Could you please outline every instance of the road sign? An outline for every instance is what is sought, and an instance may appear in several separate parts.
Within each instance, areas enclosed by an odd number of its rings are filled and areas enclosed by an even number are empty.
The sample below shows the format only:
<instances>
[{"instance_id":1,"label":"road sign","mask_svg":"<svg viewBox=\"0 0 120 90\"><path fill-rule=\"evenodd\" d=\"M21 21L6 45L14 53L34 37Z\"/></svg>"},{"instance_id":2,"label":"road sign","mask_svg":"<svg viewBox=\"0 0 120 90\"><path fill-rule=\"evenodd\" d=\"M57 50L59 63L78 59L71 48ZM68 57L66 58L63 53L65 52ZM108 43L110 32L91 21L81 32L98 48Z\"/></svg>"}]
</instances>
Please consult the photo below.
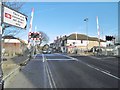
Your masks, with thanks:
<instances>
[{"instance_id":1,"label":"road sign","mask_svg":"<svg viewBox=\"0 0 120 90\"><path fill-rule=\"evenodd\" d=\"M17 27L24 29L26 29L27 25L27 16L20 13L14 10L7 7L8 6L3 6L3 22Z\"/></svg>"}]
</instances>

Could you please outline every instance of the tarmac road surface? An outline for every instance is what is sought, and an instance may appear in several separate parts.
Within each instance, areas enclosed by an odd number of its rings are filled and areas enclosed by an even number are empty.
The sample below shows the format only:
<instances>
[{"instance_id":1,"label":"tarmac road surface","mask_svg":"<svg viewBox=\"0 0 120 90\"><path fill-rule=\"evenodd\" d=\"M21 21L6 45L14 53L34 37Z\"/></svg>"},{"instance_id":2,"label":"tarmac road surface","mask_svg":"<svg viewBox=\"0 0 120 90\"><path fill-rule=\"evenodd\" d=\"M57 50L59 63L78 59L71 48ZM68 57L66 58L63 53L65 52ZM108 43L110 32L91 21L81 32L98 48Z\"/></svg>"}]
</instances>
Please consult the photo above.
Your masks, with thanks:
<instances>
[{"instance_id":1,"label":"tarmac road surface","mask_svg":"<svg viewBox=\"0 0 120 90\"><path fill-rule=\"evenodd\" d=\"M109 59L107 58L97 59L102 57L86 56L74 56L70 57L70 56L57 53L55 54L37 54L26 66L22 67L21 71L15 76L8 82L5 83L5 88L118 88L118 82L120 79L118 76L118 63L117 59L110 57Z\"/></svg>"}]
</instances>

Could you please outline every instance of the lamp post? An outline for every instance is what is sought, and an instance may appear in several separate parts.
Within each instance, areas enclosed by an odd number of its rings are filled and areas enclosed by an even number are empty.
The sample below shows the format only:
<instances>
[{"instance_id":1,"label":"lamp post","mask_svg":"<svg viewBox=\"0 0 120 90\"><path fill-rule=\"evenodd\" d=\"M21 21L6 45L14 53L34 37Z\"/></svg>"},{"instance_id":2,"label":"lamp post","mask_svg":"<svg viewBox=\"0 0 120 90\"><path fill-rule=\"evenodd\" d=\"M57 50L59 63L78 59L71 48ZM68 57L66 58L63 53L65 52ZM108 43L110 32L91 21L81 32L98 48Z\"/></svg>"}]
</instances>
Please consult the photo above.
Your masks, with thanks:
<instances>
[{"instance_id":1,"label":"lamp post","mask_svg":"<svg viewBox=\"0 0 120 90\"><path fill-rule=\"evenodd\" d=\"M84 20L86 23L86 29L87 41L87 54L88 52L88 18L85 18Z\"/></svg>"}]
</instances>

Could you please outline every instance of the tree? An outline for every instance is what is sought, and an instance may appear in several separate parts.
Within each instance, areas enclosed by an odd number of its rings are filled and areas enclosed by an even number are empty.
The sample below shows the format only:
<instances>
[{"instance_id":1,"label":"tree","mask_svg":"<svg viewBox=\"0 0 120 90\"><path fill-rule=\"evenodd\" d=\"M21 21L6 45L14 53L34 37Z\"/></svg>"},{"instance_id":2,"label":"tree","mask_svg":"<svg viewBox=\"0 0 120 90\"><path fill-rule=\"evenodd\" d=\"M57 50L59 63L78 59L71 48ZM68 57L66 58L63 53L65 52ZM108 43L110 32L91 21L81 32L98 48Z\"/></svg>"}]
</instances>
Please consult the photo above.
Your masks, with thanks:
<instances>
[{"instance_id":1,"label":"tree","mask_svg":"<svg viewBox=\"0 0 120 90\"><path fill-rule=\"evenodd\" d=\"M45 44L42 48L42 50L48 50L49 49L49 45L47 44Z\"/></svg>"},{"instance_id":2,"label":"tree","mask_svg":"<svg viewBox=\"0 0 120 90\"><path fill-rule=\"evenodd\" d=\"M40 38L41 38L40 41L39 45L41 45L43 43L47 44L49 42L49 38L46 33L45 33L41 31L39 31L41 35Z\"/></svg>"},{"instance_id":3,"label":"tree","mask_svg":"<svg viewBox=\"0 0 120 90\"><path fill-rule=\"evenodd\" d=\"M19 29L15 30L17 29L11 25L7 24L3 23L5 24L2 24L2 32L7 35L8 34L13 32L13 34L16 33L18 33L20 29L18 30ZM20 11L21 10L24 3L22 2L3 2L3 5L5 5L9 7L15 9L13 10ZM10 31L9 29L8 30L6 34L5 31L7 28L11 28L14 30Z\"/></svg>"}]
</instances>

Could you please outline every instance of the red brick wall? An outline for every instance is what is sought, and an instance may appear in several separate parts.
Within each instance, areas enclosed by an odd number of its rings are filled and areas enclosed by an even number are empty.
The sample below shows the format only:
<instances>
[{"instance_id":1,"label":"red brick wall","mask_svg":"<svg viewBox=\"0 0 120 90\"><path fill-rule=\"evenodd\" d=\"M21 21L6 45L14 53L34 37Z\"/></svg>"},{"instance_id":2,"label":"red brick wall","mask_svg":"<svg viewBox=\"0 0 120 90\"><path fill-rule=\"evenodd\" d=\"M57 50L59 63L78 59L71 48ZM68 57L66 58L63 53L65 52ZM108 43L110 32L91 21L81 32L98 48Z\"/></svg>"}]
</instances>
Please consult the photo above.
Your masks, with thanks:
<instances>
[{"instance_id":1,"label":"red brick wall","mask_svg":"<svg viewBox=\"0 0 120 90\"><path fill-rule=\"evenodd\" d=\"M5 52L8 53L21 53L22 52L21 48L21 44L19 43L4 43L3 46L4 49L5 47Z\"/></svg>"}]
</instances>

